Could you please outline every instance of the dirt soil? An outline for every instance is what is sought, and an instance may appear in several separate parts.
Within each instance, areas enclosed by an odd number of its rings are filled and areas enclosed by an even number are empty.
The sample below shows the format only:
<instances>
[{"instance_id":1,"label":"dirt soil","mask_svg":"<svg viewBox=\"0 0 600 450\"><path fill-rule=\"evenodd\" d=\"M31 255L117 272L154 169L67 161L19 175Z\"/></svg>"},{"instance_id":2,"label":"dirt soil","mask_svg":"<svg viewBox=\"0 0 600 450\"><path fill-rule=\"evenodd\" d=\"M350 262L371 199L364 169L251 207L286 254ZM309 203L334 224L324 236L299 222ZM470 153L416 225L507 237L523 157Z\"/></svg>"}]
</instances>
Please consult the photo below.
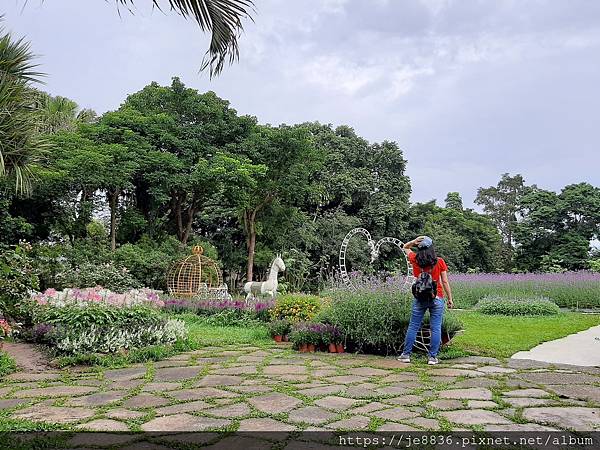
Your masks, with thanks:
<instances>
[{"instance_id":1,"label":"dirt soil","mask_svg":"<svg viewBox=\"0 0 600 450\"><path fill-rule=\"evenodd\" d=\"M46 354L39 350L34 345L26 343L5 342L2 349L7 353L15 360L19 370L30 373L35 372L41 372L52 369L50 361Z\"/></svg>"}]
</instances>

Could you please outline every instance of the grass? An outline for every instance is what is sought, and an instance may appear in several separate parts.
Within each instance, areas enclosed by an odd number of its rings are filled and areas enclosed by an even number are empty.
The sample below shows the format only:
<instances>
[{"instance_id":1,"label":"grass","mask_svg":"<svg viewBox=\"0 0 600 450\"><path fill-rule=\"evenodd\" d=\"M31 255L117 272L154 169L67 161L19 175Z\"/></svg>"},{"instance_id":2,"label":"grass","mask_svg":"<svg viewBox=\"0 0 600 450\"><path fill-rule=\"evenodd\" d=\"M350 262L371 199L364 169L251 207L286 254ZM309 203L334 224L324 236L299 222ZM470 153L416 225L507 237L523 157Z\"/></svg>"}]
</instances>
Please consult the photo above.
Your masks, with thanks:
<instances>
[{"instance_id":1,"label":"grass","mask_svg":"<svg viewBox=\"0 0 600 450\"><path fill-rule=\"evenodd\" d=\"M0 350L0 378L16 371L16 364L13 358L6 353Z\"/></svg>"},{"instance_id":2,"label":"grass","mask_svg":"<svg viewBox=\"0 0 600 450\"><path fill-rule=\"evenodd\" d=\"M473 311L456 311L454 312L463 323L464 331L453 339L450 347L477 355L497 357L510 357L516 352L529 350L539 344L548 341L560 338L589 328L600 324L600 315L585 314L569 312L554 316L519 317L515 316L494 316L481 314Z\"/></svg>"}]
</instances>

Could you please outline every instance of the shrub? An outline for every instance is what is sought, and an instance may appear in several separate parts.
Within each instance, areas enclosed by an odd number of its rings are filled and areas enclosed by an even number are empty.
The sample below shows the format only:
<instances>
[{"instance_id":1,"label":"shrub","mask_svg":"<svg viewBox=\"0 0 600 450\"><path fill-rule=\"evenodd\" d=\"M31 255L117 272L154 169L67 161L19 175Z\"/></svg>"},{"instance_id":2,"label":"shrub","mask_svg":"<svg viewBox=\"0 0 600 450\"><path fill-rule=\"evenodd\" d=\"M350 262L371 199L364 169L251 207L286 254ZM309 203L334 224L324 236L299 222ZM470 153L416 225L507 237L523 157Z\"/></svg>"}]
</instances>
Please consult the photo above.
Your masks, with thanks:
<instances>
[{"instance_id":1,"label":"shrub","mask_svg":"<svg viewBox=\"0 0 600 450\"><path fill-rule=\"evenodd\" d=\"M132 276L144 286L162 290L166 289L166 272L175 262L191 254L191 245L201 245L204 250L204 255L210 258L217 260L217 252L214 246L206 242L195 242L186 247L182 247L180 241L173 237L168 237L158 242L152 240L145 235L140 241L134 244L129 243L121 246L115 251L113 256L115 261L120 265L127 268Z\"/></svg>"},{"instance_id":2,"label":"shrub","mask_svg":"<svg viewBox=\"0 0 600 450\"><path fill-rule=\"evenodd\" d=\"M96 305L101 304L120 307L128 307L142 305L157 307L163 307L164 303L160 297L160 291L155 291L147 288L139 289L135 289L119 294L99 286L93 288L81 289L65 289L62 291L58 291L52 288L48 289L42 293L38 293L31 296L31 300L40 305L48 305L60 307L70 305L86 306L91 304Z\"/></svg>"},{"instance_id":3,"label":"shrub","mask_svg":"<svg viewBox=\"0 0 600 450\"><path fill-rule=\"evenodd\" d=\"M276 320L269 323L268 328L271 336L284 336L289 334L291 330L291 324L286 320Z\"/></svg>"},{"instance_id":4,"label":"shrub","mask_svg":"<svg viewBox=\"0 0 600 450\"><path fill-rule=\"evenodd\" d=\"M23 313L21 309L21 302L29 297L29 292L38 288L38 279L32 268L32 260L27 254L27 248L18 246L14 251L5 247L0 249L0 312L12 318L16 321L21 321Z\"/></svg>"},{"instance_id":5,"label":"shrub","mask_svg":"<svg viewBox=\"0 0 600 450\"><path fill-rule=\"evenodd\" d=\"M116 292L124 292L131 289L141 287L141 285L128 271L125 267L118 266L113 261L103 263L83 262L77 266L73 267L64 266L56 275L56 283L58 287L63 288L71 287L82 288L88 288L100 285Z\"/></svg>"},{"instance_id":6,"label":"shrub","mask_svg":"<svg viewBox=\"0 0 600 450\"><path fill-rule=\"evenodd\" d=\"M304 322L312 320L321 309L322 305L321 299L317 296L304 294L289 294L287 295L283 295L277 298L274 308L271 311L271 317L274 319L285 319L293 323L300 322Z\"/></svg>"},{"instance_id":7,"label":"shrub","mask_svg":"<svg viewBox=\"0 0 600 450\"><path fill-rule=\"evenodd\" d=\"M396 352L402 348L407 328L410 320L412 300L406 295L402 294L364 293L339 293L334 297L329 308L323 310L318 319L336 326L340 329L347 345L359 351L378 353L385 353ZM446 311L442 325L442 331L452 336L462 328L459 320L450 313ZM428 324L428 314L423 324Z\"/></svg>"},{"instance_id":8,"label":"shrub","mask_svg":"<svg viewBox=\"0 0 600 450\"><path fill-rule=\"evenodd\" d=\"M484 314L497 315L522 316L556 315L560 313L559 307L546 297L509 297L497 295L488 295L478 302L475 309Z\"/></svg>"}]
</instances>

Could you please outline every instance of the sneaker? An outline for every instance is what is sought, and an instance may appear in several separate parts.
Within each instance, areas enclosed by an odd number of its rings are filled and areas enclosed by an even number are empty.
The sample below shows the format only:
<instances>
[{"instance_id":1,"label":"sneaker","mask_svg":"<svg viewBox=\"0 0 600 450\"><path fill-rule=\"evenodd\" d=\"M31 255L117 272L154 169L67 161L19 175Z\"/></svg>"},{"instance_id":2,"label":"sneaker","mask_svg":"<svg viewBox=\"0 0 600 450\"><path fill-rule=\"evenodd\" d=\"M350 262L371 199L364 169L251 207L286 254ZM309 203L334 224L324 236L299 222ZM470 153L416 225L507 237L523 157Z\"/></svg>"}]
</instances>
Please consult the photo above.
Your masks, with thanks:
<instances>
[{"instance_id":1,"label":"sneaker","mask_svg":"<svg viewBox=\"0 0 600 450\"><path fill-rule=\"evenodd\" d=\"M437 365L439 362L438 358L433 356L429 356L428 361L428 365Z\"/></svg>"},{"instance_id":2,"label":"sneaker","mask_svg":"<svg viewBox=\"0 0 600 450\"><path fill-rule=\"evenodd\" d=\"M398 361L406 363L410 363L410 355L405 354L401 354L397 359Z\"/></svg>"}]
</instances>

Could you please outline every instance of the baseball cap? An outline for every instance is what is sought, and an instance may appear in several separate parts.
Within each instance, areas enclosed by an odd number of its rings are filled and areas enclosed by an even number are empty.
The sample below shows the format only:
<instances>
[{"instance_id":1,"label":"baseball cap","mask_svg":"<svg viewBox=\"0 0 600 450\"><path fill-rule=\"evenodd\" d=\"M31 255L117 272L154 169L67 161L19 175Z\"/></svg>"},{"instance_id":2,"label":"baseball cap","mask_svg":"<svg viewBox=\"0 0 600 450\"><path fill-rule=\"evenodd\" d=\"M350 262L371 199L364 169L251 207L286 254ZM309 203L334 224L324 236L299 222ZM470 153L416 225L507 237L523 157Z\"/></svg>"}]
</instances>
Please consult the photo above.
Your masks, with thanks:
<instances>
[{"instance_id":1,"label":"baseball cap","mask_svg":"<svg viewBox=\"0 0 600 450\"><path fill-rule=\"evenodd\" d=\"M424 236L424 239L418 244L418 248L428 248L433 244L433 240L429 237L428 236Z\"/></svg>"}]
</instances>

